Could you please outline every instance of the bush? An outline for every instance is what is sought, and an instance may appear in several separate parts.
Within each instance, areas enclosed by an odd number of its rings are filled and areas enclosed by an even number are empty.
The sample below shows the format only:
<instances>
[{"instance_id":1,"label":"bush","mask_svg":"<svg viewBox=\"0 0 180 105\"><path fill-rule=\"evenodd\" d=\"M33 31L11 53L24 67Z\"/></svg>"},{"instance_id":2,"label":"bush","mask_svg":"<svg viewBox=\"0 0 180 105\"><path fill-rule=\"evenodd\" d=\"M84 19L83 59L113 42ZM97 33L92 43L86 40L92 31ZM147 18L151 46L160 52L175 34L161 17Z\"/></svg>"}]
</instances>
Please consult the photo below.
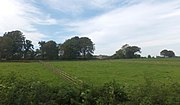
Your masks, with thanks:
<instances>
[{"instance_id":1,"label":"bush","mask_svg":"<svg viewBox=\"0 0 180 105\"><path fill-rule=\"evenodd\" d=\"M180 85L177 83L170 81L172 82L167 83L163 83L155 82L147 78L145 84L141 85L138 86L132 89L132 92L130 92L131 97L131 101L128 103L131 105L180 105Z\"/></svg>"},{"instance_id":2,"label":"bush","mask_svg":"<svg viewBox=\"0 0 180 105\"><path fill-rule=\"evenodd\" d=\"M76 89L71 86L52 87L49 86L45 83L40 81L34 80L29 80L17 79L15 75L9 75L8 77L2 78L1 76L0 87L0 105L68 105L72 104L77 101L76 100L79 94L79 93Z\"/></svg>"},{"instance_id":3,"label":"bush","mask_svg":"<svg viewBox=\"0 0 180 105\"><path fill-rule=\"evenodd\" d=\"M180 105L180 86L179 84L174 82L170 82L167 84L155 82L147 78L145 84L132 88L132 87L128 89L127 86L125 91L125 88L114 81L112 82L106 83L102 86L98 87L94 87L86 84L82 84L84 85L78 87L74 87L73 85L51 86L48 85L44 82L36 80L31 80L23 79L19 77L18 78L14 75L16 74L10 73L12 74L6 77L0 77L0 105Z\"/></svg>"},{"instance_id":4,"label":"bush","mask_svg":"<svg viewBox=\"0 0 180 105\"><path fill-rule=\"evenodd\" d=\"M83 96L84 101L85 105L115 105L123 103L129 100L127 94L125 92L124 87L119 85L119 84L114 81L112 82L103 84L105 85L101 87L95 87L97 88L90 87L88 90L86 87L86 91L85 91L80 95Z\"/></svg>"},{"instance_id":5,"label":"bush","mask_svg":"<svg viewBox=\"0 0 180 105\"><path fill-rule=\"evenodd\" d=\"M81 105L79 104L87 105L112 104L112 105L127 101L127 94L126 94L121 86L115 82L108 83L101 87L97 87L95 88L91 86L85 84L80 87L74 87L70 85L63 85L59 87L51 87L49 86L45 83L40 81L34 80L29 80L19 79L13 74L7 77L3 78L1 78L0 85L0 105Z\"/></svg>"}]
</instances>

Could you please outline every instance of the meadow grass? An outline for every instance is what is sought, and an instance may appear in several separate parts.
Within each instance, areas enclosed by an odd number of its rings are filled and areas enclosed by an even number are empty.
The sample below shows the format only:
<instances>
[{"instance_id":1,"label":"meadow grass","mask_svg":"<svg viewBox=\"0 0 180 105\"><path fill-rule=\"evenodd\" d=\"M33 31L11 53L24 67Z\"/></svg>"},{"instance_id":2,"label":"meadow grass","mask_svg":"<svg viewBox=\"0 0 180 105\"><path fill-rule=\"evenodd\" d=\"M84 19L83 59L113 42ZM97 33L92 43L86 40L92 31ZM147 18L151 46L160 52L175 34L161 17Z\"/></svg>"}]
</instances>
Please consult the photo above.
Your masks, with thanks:
<instances>
[{"instance_id":1,"label":"meadow grass","mask_svg":"<svg viewBox=\"0 0 180 105\"><path fill-rule=\"evenodd\" d=\"M89 61L72 61L54 62L50 62L51 64L64 71L88 83L90 83L96 85L101 85L106 82L108 82L114 80L119 82L120 83L130 85L134 85L145 82L145 78L149 78L160 82L165 82L170 80L180 82L180 59L134 59L132 60L117 60Z\"/></svg>"},{"instance_id":2,"label":"meadow grass","mask_svg":"<svg viewBox=\"0 0 180 105\"><path fill-rule=\"evenodd\" d=\"M43 81L49 84L50 85L57 85L62 83L61 79L59 79L59 77L54 75L54 73L53 73L46 68L41 65L40 63L36 62L25 63L23 62L2 62L4 63L0 63L0 76L5 77L9 75L12 75L12 73L16 75L16 76L20 78L27 79L32 80L30 79L36 80Z\"/></svg>"},{"instance_id":3,"label":"meadow grass","mask_svg":"<svg viewBox=\"0 0 180 105\"><path fill-rule=\"evenodd\" d=\"M60 70L64 71L69 74L82 80L86 83L96 85L101 85L105 83L105 82L109 82L114 80L124 85L132 85L134 86L142 83L145 82L145 78L149 78L157 81L164 82L168 81L170 80L175 81L180 83L180 59L129 59L127 60L103 60L81 61L59 61L47 62L49 63ZM26 79L30 79L31 78L35 79L39 79L46 82L51 85L57 85L61 84L63 80L57 75L53 75L55 74L50 70L49 70L39 63L37 62L26 63L14 62L9 63L11 62L7 63L0 63L0 76L5 76L8 74L13 72L22 77Z\"/></svg>"},{"instance_id":4,"label":"meadow grass","mask_svg":"<svg viewBox=\"0 0 180 105\"><path fill-rule=\"evenodd\" d=\"M34 104L47 104L54 105L63 104L72 105L76 104L81 105L107 105L105 104L117 105L179 105L180 96L179 95L180 90L179 86L180 80L180 64L179 59L133 59L129 60L111 60L77 61L65 61L39 62L24 63L22 62L10 62L0 63L0 105L23 104L29 105ZM60 75L55 73L61 73L63 72L57 72L57 70L65 72L77 78L82 80L91 85L83 84L76 86L69 82L65 81ZM91 84L96 85L92 86Z\"/></svg>"}]
</instances>

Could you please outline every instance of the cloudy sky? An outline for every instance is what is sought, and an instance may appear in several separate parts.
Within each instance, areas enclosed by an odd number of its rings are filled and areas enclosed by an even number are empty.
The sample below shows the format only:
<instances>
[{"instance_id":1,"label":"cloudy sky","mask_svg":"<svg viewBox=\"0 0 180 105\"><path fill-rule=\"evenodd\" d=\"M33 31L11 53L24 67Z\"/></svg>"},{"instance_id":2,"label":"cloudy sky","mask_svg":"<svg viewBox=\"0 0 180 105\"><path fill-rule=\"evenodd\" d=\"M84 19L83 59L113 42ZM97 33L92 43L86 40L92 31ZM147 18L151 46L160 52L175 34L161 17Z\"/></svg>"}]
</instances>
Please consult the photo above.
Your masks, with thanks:
<instances>
[{"instance_id":1,"label":"cloudy sky","mask_svg":"<svg viewBox=\"0 0 180 105\"><path fill-rule=\"evenodd\" d=\"M15 30L19 30L23 32L27 39L32 40L35 45L38 46L37 42L43 40L47 41L50 40L54 40L58 43L63 43L65 40L74 36L85 36L91 38L95 45L96 49L94 54L104 54L110 55L114 53L119 49L120 49L122 45L127 44L140 46L142 49L142 55L146 56L149 54L154 55L159 55L159 52L164 49L172 50L177 54L175 55L180 55L180 0L0 0L0 34L1 36L6 32Z\"/></svg>"}]
</instances>

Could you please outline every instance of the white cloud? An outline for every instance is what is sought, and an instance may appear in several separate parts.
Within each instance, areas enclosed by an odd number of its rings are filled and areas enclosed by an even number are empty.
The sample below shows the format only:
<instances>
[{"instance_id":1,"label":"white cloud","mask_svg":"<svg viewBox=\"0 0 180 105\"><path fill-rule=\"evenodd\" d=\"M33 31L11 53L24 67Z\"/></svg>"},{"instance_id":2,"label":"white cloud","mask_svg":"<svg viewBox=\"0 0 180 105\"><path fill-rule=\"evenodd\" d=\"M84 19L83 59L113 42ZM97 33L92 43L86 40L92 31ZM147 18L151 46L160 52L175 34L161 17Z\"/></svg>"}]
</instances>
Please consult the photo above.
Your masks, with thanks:
<instances>
[{"instance_id":1,"label":"white cloud","mask_svg":"<svg viewBox=\"0 0 180 105\"><path fill-rule=\"evenodd\" d=\"M153 50L153 48L160 46L164 46L162 47L168 46L172 44L180 44L180 10L178 7L180 6L180 2L178 1L160 2L156 3L152 0L154 2L140 2L136 4L130 6L118 8L110 12L100 16L95 17L95 18L84 21L76 22L69 24L69 25L73 27L68 30L75 31L76 31L84 36L88 36L89 37L95 42L96 46L96 53L99 54L112 54L117 50L124 44L127 43L140 46L140 47L144 48L149 47ZM160 54L155 51L154 51L153 55L155 55ZM180 49L180 47L176 47ZM173 50L177 51L177 49Z\"/></svg>"},{"instance_id":2,"label":"white cloud","mask_svg":"<svg viewBox=\"0 0 180 105\"><path fill-rule=\"evenodd\" d=\"M35 26L37 25L48 26L60 24L61 25L61 29L64 24L63 30L57 38L62 39L66 38L70 38L70 35L66 36L62 35L67 33L72 32L81 36L86 36L91 38L96 45L96 54L113 54L117 50L124 44L128 43L131 45L137 45L142 47L143 55L149 55L147 54L157 55L161 49L168 48L174 50L180 56L180 52L178 52L179 46L175 46L175 44L180 44L180 1L176 0L137 0L78 0L42 0L50 11L50 7L58 10L65 13L70 14L76 14L76 19L72 20L67 19L65 20L58 19L58 20L51 17L51 13L50 12L39 9L43 5L36 0L2 0L0 3L0 36L5 32L15 30L19 30L23 31L27 38L33 41L36 46L37 42L48 37L41 33ZM108 13L95 17L88 20L78 21L74 22L78 18L82 19L84 17L79 17L79 14L84 13L88 16L88 9L97 10L101 10ZM60 17L61 13L55 15ZM36 2L39 5L35 7ZM57 33L51 33L55 35L59 33ZM54 30L57 32L60 30ZM46 12L47 14L43 13Z\"/></svg>"},{"instance_id":3,"label":"white cloud","mask_svg":"<svg viewBox=\"0 0 180 105\"><path fill-rule=\"evenodd\" d=\"M42 11L37 8L31 4L34 2L31 0L28 1L24 0L4 0L0 1L0 33L1 35L5 32L9 31L18 30L22 31L26 36L27 38L32 40L35 45L40 40L46 37L47 36L43 34L38 31L35 27L35 25L39 24L42 25L47 25L56 24L56 20L51 18L49 15L45 16Z\"/></svg>"}]
</instances>

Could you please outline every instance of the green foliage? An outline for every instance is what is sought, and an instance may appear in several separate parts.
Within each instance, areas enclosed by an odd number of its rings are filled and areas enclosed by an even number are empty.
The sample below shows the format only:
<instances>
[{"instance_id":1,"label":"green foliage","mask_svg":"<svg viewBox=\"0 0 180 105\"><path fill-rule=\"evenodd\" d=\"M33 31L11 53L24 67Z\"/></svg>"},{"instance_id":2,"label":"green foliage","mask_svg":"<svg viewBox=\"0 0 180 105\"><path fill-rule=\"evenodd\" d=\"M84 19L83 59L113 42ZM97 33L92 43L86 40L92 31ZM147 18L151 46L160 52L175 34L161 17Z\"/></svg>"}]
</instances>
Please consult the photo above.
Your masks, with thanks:
<instances>
[{"instance_id":1,"label":"green foliage","mask_svg":"<svg viewBox=\"0 0 180 105\"><path fill-rule=\"evenodd\" d=\"M151 55L148 55L148 58L152 58Z\"/></svg>"},{"instance_id":2,"label":"green foliage","mask_svg":"<svg viewBox=\"0 0 180 105\"><path fill-rule=\"evenodd\" d=\"M123 45L121 49L117 51L116 52L112 57L112 58L117 59L123 59L136 58L140 58L140 55L136 53L140 53L141 51L140 52L141 48L137 46L129 46L128 44L124 44L126 45Z\"/></svg>"},{"instance_id":3,"label":"green foliage","mask_svg":"<svg viewBox=\"0 0 180 105\"><path fill-rule=\"evenodd\" d=\"M52 41L49 41L44 44L46 45L44 45L47 58L48 59L57 59L58 57L58 50L56 42Z\"/></svg>"},{"instance_id":4,"label":"green foliage","mask_svg":"<svg viewBox=\"0 0 180 105\"><path fill-rule=\"evenodd\" d=\"M3 35L3 37L1 37L0 42L0 59L4 59L17 60L22 59L24 58L32 52L33 46L31 41L30 40L26 40L22 32L17 30L17 31L8 32Z\"/></svg>"},{"instance_id":5,"label":"green foliage","mask_svg":"<svg viewBox=\"0 0 180 105\"><path fill-rule=\"evenodd\" d=\"M166 50L162 50L160 53L161 56L165 57L169 57L170 58L175 57L175 53L173 51L169 50L170 51Z\"/></svg>"},{"instance_id":6,"label":"green foliage","mask_svg":"<svg viewBox=\"0 0 180 105\"><path fill-rule=\"evenodd\" d=\"M15 75L9 75L8 77L4 78L1 77L0 86L0 104L3 105L69 105L73 104L76 100L76 97L78 97L79 93L76 89L71 86L52 87L41 81L35 80L29 80L17 79Z\"/></svg>"},{"instance_id":7,"label":"green foliage","mask_svg":"<svg viewBox=\"0 0 180 105\"><path fill-rule=\"evenodd\" d=\"M24 59L33 59L35 56L35 52L34 49L33 51L34 47L32 43L32 41L28 40L26 40L24 44Z\"/></svg>"},{"instance_id":8,"label":"green foliage","mask_svg":"<svg viewBox=\"0 0 180 105\"><path fill-rule=\"evenodd\" d=\"M169 81L169 83L161 83L153 81L149 78L145 78L145 84L143 84L139 85L132 89L131 93L130 91L131 98L129 104L132 105L179 105L180 103L180 84L177 83L172 81Z\"/></svg>"},{"instance_id":9,"label":"green foliage","mask_svg":"<svg viewBox=\"0 0 180 105\"><path fill-rule=\"evenodd\" d=\"M98 87L90 90L92 91L89 92L89 94L87 98L86 96L87 102L86 104L89 105L115 105L123 103L127 101L129 101L127 94L128 93L125 93L124 87L123 87L119 84L117 82L113 81L114 82L105 83L102 87Z\"/></svg>"},{"instance_id":10,"label":"green foliage","mask_svg":"<svg viewBox=\"0 0 180 105\"><path fill-rule=\"evenodd\" d=\"M61 46L60 50L64 52L63 54L63 58L66 59L75 59L79 58L90 59L88 58L92 57L92 55L94 51L94 45L93 43L89 38L85 37L80 38L76 36L77 37L74 37L65 41Z\"/></svg>"},{"instance_id":11,"label":"green foliage","mask_svg":"<svg viewBox=\"0 0 180 105\"><path fill-rule=\"evenodd\" d=\"M54 60L58 58L58 47L55 41L51 41L45 42L46 41L42 41L40 42L39 43L40 47L40 51L41 59L43 59Z\"/></svg>"},{"instance_id":12,"label":"green foliage","mask_svg":"<svg viewBox=\"0 0 180 105\"><path fill-rule=\"evenodd\" d=\"M87 58L87 59L91 58L93 53L94 53L94 45L92 41L90 41L92 40L86 37L81 37L80 40L80 52L84 59Z\"/></svg>"},{"instance_id":13,"label":"green foliage","mask_svg":"<svg viewBox=\"0 0 180 105\"><path fill-rule=\"evenodd\" d=\"M36 80L25 80L22 78L20 79L16 78L16 75L12 73L12 74L4 78L1 77L0 86L0 104L3 105L54 105L92 105L93 102L95 104L93 105L106 104L115 104L127 101L127 96L126 94L120 86L114 82L112 83L106 84L103 86L97 89L88 86L83 85L82 87L77 88L72 85L68 85L54 86L52 87L43 82Z\"/></svg>"},{"instance_id":14,"label":"green foliage","mask_svg":"<svg viewBox=\"0 0 180 105\"><path fill-rule=\"evenodd\" d=\"M17 31L6 32L3 36L4 37L0 37L0 60L30 60L34 59L49 60L55 60L59 58L62 59L91 59L93 56L94 50L95 50L93 42L89 38L85 37L80 37L82 38L76 37L74 37L65 41L63 44L58 44L54 41L47 41L49 42L41 41L39 42L40 48L35 51L33 50L33 46L32 41L26 39L22 32L17 30Z\"/></svg>"},{"instance_id":15,"label":"green foliage","mask_svg":"<svg viewBox=\"0 0 180 105\"><path fill-rule=\"evenodd\" d=\"M30 79L30 80L22 78L16 77L16 74L12 73L6 77L0 77L0 105L179 105L180 103L180 85L177 83L172 81L167 84L161 83L156 82L146 78L146 79L145 83L137 86L133 88L131 87L128 88L121 85L114 81L112 82L106 83L102 86L95 87L85 84L81 85L83 86L75 87L72 85L65 84L60 86L50 86L48 85L44 82L38 80Z\"/></svg>"}]
</instances>

